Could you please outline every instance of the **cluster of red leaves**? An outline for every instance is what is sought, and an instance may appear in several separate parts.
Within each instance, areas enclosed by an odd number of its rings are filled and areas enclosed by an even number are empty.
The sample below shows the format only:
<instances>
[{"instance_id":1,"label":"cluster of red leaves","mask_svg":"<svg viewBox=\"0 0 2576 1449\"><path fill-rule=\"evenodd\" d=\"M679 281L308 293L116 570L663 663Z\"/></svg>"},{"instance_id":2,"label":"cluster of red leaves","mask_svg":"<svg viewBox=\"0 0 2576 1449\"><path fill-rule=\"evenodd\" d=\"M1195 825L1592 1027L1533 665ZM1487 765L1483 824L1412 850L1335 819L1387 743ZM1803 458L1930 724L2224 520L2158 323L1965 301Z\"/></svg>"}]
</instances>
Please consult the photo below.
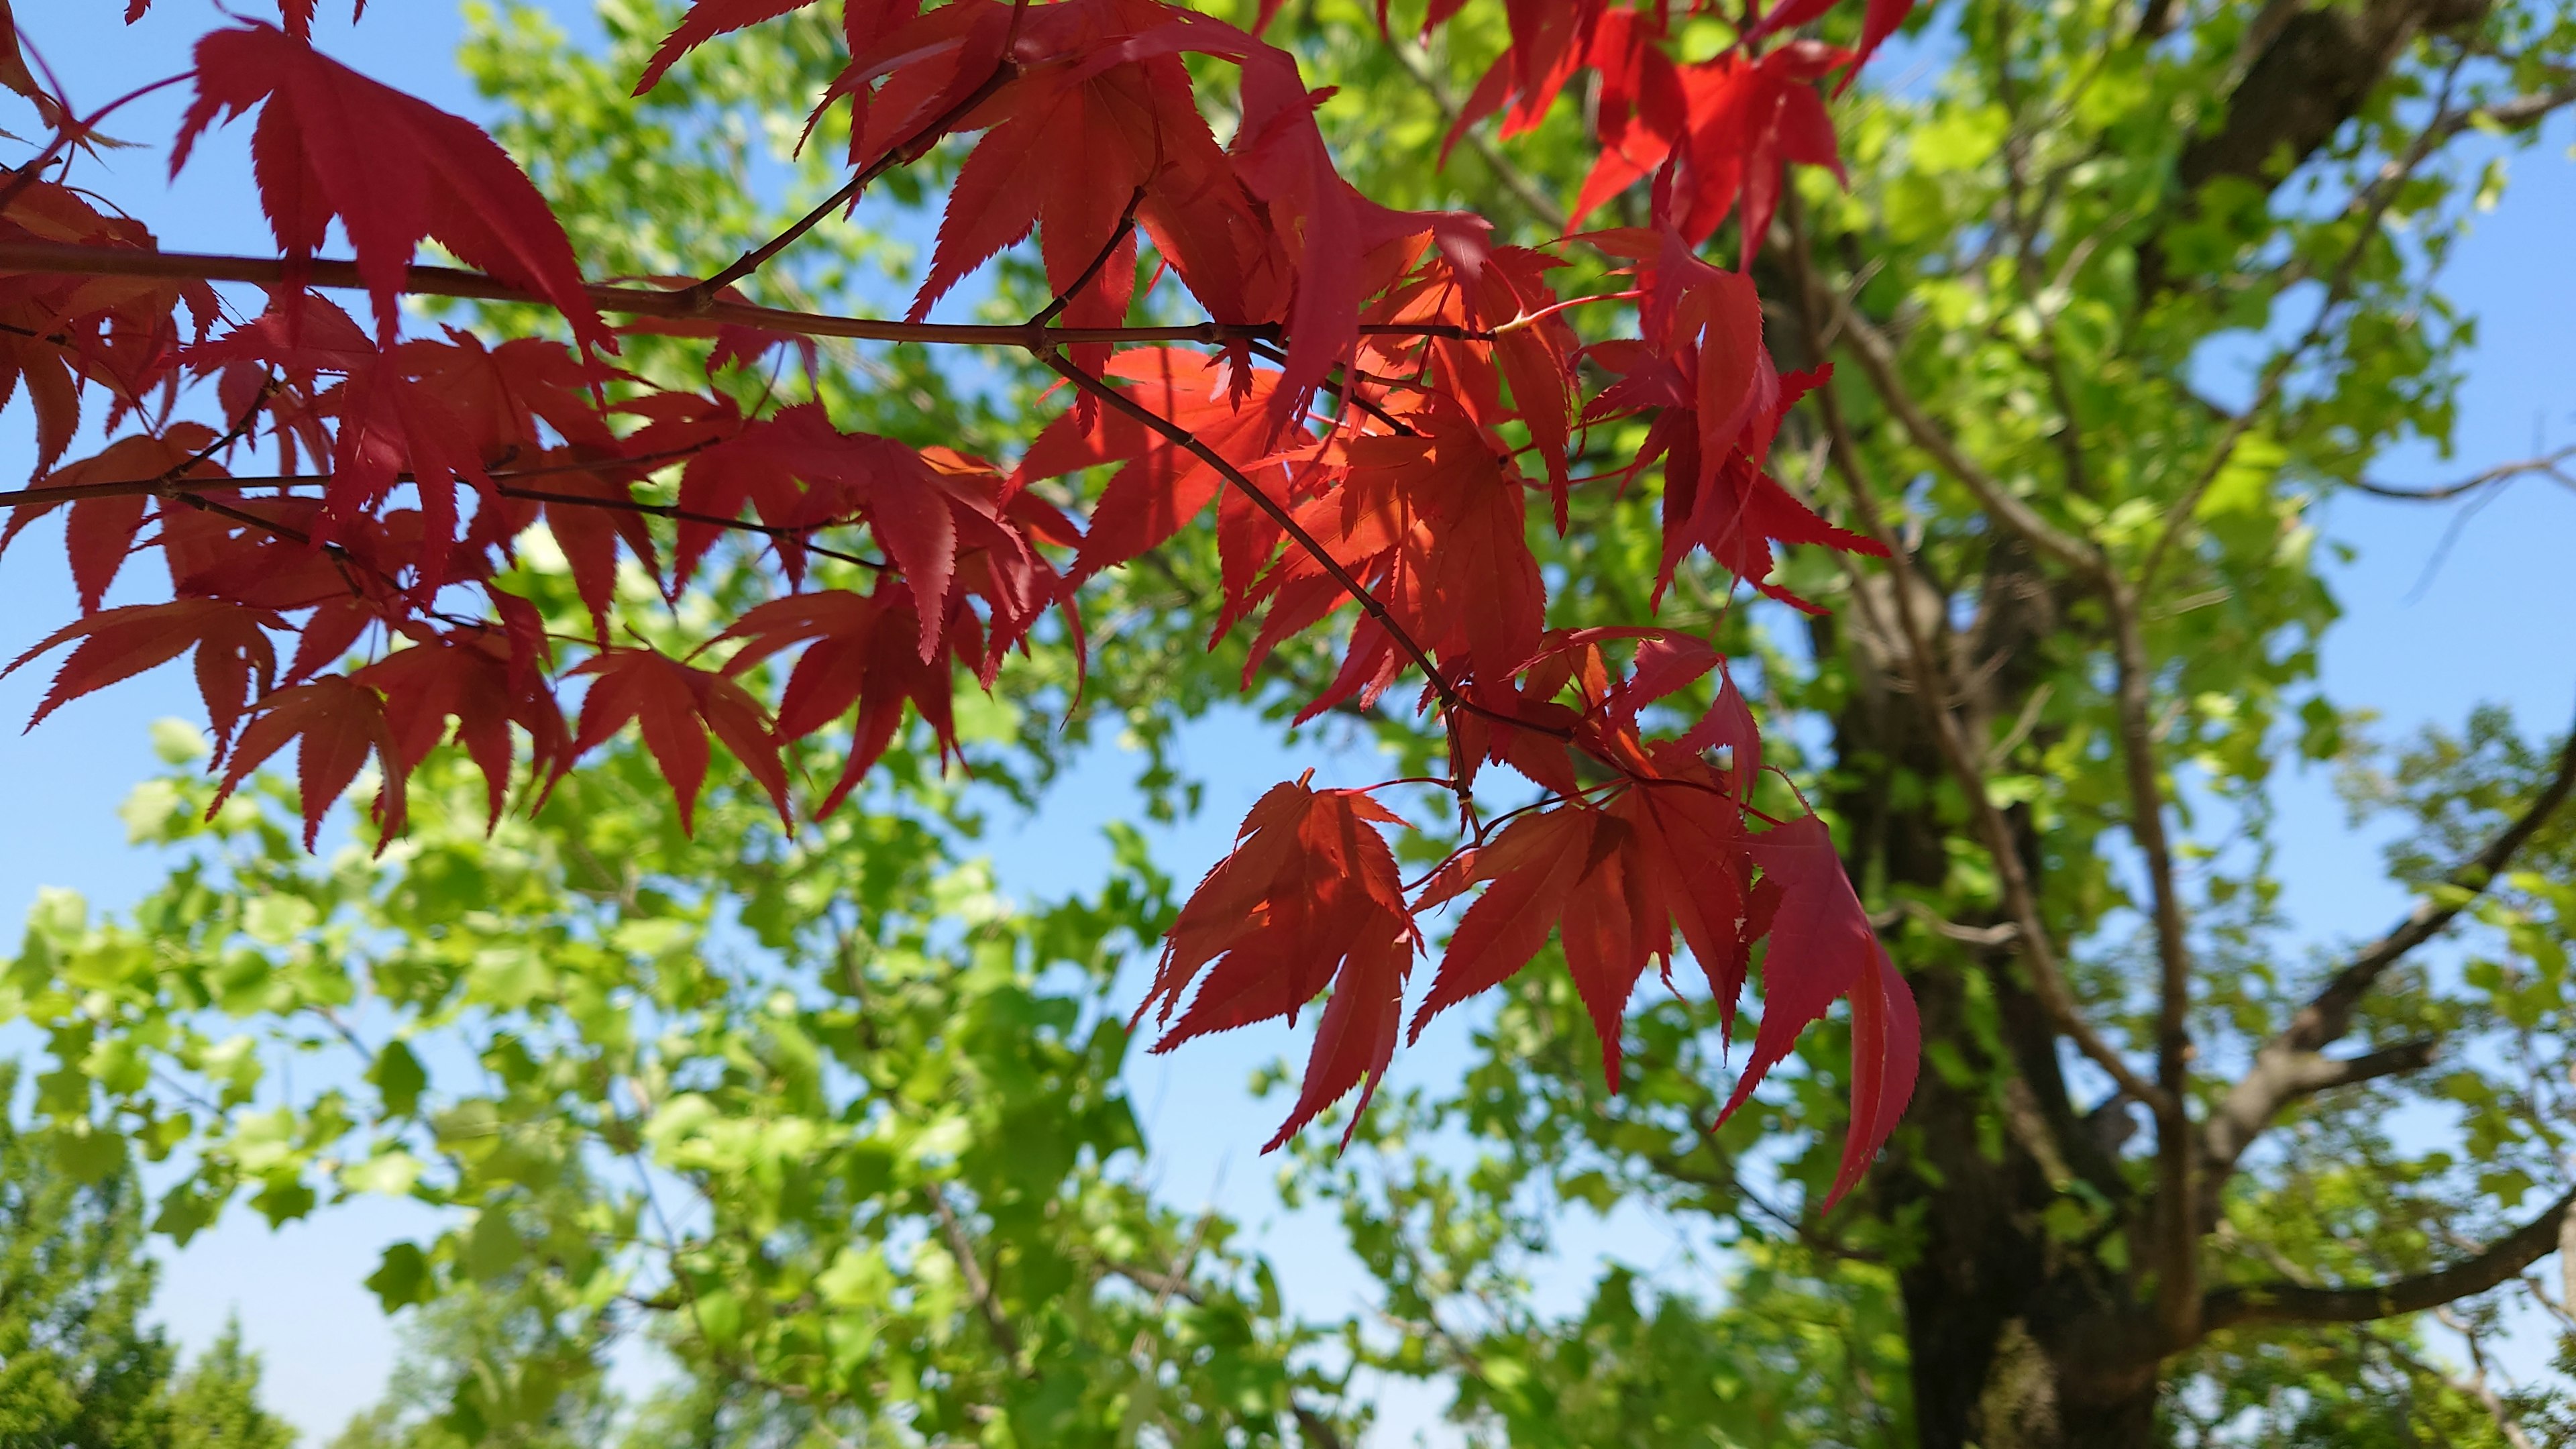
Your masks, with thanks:
<instances>
[{"instance_id":1,"label":"cluster of red leaves","mask_svg":"<svg viewBox=\"0 0 2576 1449\"><path fill-rule=\"evenodd\" d=\"M821 101L852 108L851 164L862 182L952 136L970 137L912 316L1032 233L1057 301L1031 325L1032 348L1075 386L1015 468L840 428L815 401L745 412L725 390L664 390L619 369L602 305L543 198L480 129L336 64L311 45L311 0L286 0L283 28L248 22L204 37L172 169L219 123L255 114L249 147L283 275L256 313L232 317L204 282L27 269L0 273L0 379L36 405L40 478L8 502L8 534L61 507L82 614L18 660L72 645L38 713L162 662L192 656L225 791L295 744L308 838L372 756L381 837L402 829L405 778L451 731L485 777L495 818L527 752L533 796L631 723L690 815L718 745L789 815L794 741L845 734L847 765L811 808L836 809L916 714L948 753L958 673L985 685L1054 608L1078 644L1081 583L1153 550L1214 506L1222 590L1213 630L1252 629L1247 679L1282 642L1350 618L1340 671L1306 709L1372 705L1414 671L1447 728L1460 803L1489 764L1544 790L1408 891L1379 827L1404 823L1364 792L1278 786L1180 913L1145 1009L1180 1015L1160 1044L1282 1016L1327 993L1303 1093L1275 1145L1388 1067L1424 913L1470 897L1413 1024L1503 982L1557 940L1618 1082L1623 1007L1650 961L1669 979L1678 939L1731 1021L1758 957L1765 1008L1730 1112L1835 998L1853 1001L1853 1124L1835 1196L1856 1180L1911 1091L1913 1015L1817 820L1755 811L1762 747L1750 712L1707 642L1659 628L1552 631L1528 513L1537 495L1562 534L1571 489L1663 477L1661 592L1694 548L1767 594L1779 543L1862 549L1764 471L1781 417L1817 379L1774 370L1751 281L1694 253L1731 213L1757 252L1789 163L1837 164L1821 81L1855 66L1904 16L1905 0L1871 0L1857 52L1776 37L1818 18L1829 0L1787 0L1708 61L1676 61L1670 14L1582 0L1509 0L1512 45L1477 89L1464 125L1507 108L1505 131L1535 126L1579 68L1598 73L1600 155L1575 209L1647 183L1654 224L1580 240L1627 263L1631 291L1561 296L1548 252L1491 245L1478 218L1380 207L1337 173L1294 58L1244 31L1160 0L849 0L846 68ZM610 637L622 577L678 597L725 537L766 549L784 589L685 658ZM424 239L563 318L569 341L405 335L397 302ZM0 240L150 254L153 238L30 165L0 185ZM1218 349L1120 345L1144 248L1209 317ZM566 560L591 633L557 636L509 582L518 539L542 523ZM698 0L638 81L639 94L700 43L795 10L807 0ZM372 331L307 286L335 220L373 307ZM1237 123L1222 143L1202 115L1187 58L1235 70ZM710 374L789 338L668 319L638 326L714 338ZM58 468L89 388L132 433ZM1642 421L1644 448L1598 478L1572 476L1605 424ZM151 550L167 563L167 601L109 605L124 561ZM0 0L0 83L36 97L65 145L76 127L25 71ZM1565 309L1633 301L1637 335L1586 346ZM1029 485L1116 465L1079 524ZM1649 737L1646 712L1715 677L1714 704L1675 735ZM216 424L175 419L180 389L202 383L221 405ZM861 565L866 589L813 585L817 554ZM793 654L773 712L749 671ZM280 471L237 478L230 466L266 449ZM1581 363L1614 381L1586 395Z\"/></svg>"}]
</instances>

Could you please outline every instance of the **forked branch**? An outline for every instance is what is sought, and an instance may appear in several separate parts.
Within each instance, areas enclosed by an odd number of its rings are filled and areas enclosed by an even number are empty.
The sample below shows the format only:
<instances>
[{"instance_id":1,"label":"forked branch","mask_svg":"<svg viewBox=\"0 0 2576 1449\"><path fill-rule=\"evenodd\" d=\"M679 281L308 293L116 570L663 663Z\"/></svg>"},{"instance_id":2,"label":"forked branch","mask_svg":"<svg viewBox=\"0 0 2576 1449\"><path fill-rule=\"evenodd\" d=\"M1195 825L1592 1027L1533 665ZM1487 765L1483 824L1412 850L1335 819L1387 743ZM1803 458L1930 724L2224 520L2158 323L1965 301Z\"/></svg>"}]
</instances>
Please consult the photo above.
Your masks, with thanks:
<instances>
[{"instance_id":1,"label":"forked branch","mask_svg":"<svg viewBox=\"0 0 2576 1449\"><path fill-rule=\"evenodd\" d=\"M2318 1052L2350 1031L2360 1003L2387 970L2455 921L2576 791L2576 731L2571 731L2550 780L2523 810L2474 855L2456 865L2402 920L2340 968L2288 1024L2259 1050L2251 1067L2229 1090L2210 1118L2210 1168L2202 1185L2202 1220L2212 1221L2229 1170L2261 1129L2303 1091Z\"/></svg>"},{"instance_id":2,"label":"forked branch","mask_svg":"<svg viewBox=\"0 0 2576 1449\"><path fill-rule=\"evenodd\" d=\"M2284 1282L2226 1288L2208 1295L2201 1317L2208 1330L2296 1323L2359 1323L2434 1308L2489 1290L2515 1278L2528 1266L2557 1249L2562 1224L2576 1205L2576 1190L2569 1191L2510 1234L2475 1255L2436 1271L2369 1285L2329 1288Z\"/></svg>"}]
</instances>

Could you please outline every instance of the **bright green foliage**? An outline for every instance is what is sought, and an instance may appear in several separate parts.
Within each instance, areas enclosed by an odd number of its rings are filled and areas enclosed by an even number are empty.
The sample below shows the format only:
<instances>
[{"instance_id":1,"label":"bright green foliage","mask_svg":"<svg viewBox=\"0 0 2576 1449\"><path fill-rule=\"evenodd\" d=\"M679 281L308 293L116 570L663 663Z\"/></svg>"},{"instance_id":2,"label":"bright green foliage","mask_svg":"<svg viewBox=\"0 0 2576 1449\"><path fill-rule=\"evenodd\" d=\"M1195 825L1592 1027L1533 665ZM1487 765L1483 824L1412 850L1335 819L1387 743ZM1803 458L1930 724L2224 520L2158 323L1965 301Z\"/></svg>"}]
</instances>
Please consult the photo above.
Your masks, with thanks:
<instances>
[{"instance_id":1,"label":"bright green foliage","mask_svg":"<svg viewBox=\"0 0 2576 1449\"><path fill-rule=\"evenodd\" d=\"M720 786L684 838L640 748L624 747L562 786L535 820L507 820L487 838L472 776L451 762L415 791L414 831L376 863L354 847L317 861L295 841L290 791L263 786L199 824L208 789L181 776L145 787L128 813L137 834L201 851L122 926L86 922L76 901L54 898L10 981L15 1011L48 1022L79 1020L195 1094L194 1171L165 1198L158 1226L182 1239L235 1196L278 1222L363 1191L452 1208L450 1232L390 1249L369 1283L390 1310L463 1291L508 1298L479 1328L430 1320L451 1358L428 1429L407 1429L409 1401L374 1431L483 1442L561 1428L615 1336L643 1324L726 1411L853 1436L901 1423L925 1434L1050 1445L1117 1441L1149 1426L1178 1444L1271 1438L1303 1385L1269 1279L1228 1254L1229 1225L1157 1209L1137 1180L1141 1142L1117 1077L1129 1038L1101 995L1117 962L1163 919L1167 885L1136 855L1100 894L1025 914L995 896L981 868L951 858L957 796L924 778L883 811L852 808L791 840L758 797ZM90 1054L70 1079L139 1136L167 1131L148 1086ZM260 1039L312 1053L298 1081L333 1081L295 1106L263 1107Z\"/></svg>"}]
</instances>

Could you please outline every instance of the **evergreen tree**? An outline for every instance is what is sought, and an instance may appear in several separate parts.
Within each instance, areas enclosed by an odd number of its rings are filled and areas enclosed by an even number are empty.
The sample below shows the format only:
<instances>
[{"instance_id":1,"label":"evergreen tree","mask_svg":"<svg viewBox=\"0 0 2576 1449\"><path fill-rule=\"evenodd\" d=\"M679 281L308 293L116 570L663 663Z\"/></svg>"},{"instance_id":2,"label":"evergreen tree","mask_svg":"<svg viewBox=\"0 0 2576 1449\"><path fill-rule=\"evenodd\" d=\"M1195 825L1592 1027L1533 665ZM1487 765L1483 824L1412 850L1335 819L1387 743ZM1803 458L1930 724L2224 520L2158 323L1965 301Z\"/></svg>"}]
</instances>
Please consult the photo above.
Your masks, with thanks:
<instances>
[{"instance_id":1,"label":"evergreen tree","mask_svg":"<svg viewBox=\"0 0 2576 1449\"><path fill-rule=\"evenodd\" d=\"M289 1449L293 1432L258 1403L259 1366L233 1325L201 1360L179 1375L177 1351L161 1329L143 1321L157 1278L157 1264L143 1251L142 1193L123 1157L108 1158L94 1174L79 1170L93 1165L38 1136L24 1134L0 1112L0 1449ZM14 1062L0 1062L0 1102L13 1100L19 1072Z\"/></svg>"},{"instance_id":2,"label":"evergreen tree","mask_svg":"<svg viewBox=\"0 0 2576 1449\"><path fill-rule=\"evenodd\" d=\"M0 1449L138 1449L161 1442L167 1407L162 1394L175 1366L175 1349L142 1319L157 1272L143 1250L138 1187L123 1165L85 1182L39 1138L24 1135L0 1113ZM15 1063L0 1063L0 1093L13 1098L18 1076Z\"/></svg>"}]
</instances>

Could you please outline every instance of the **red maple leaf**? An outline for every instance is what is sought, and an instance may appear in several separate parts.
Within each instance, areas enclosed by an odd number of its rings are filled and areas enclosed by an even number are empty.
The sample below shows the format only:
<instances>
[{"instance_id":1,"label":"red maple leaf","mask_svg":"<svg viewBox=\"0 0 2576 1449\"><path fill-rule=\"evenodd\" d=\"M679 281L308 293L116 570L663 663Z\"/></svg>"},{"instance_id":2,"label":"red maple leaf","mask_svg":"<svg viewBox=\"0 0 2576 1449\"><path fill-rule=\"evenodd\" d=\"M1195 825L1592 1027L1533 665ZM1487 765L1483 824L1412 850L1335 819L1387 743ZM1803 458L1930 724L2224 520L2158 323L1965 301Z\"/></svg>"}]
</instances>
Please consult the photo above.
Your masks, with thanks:
<instances>
[{"instance_id":1,"label":"red maple leaf","mask_svg":"<svg viewBox=\"0 0 2576 1449\"><path fill-rule=\"evenodd\" d=\"M403 830L405 819L405 769L378 693L344 676L329 676L269 694L244 728L206 815L209 820L251 771L289 743L298 742L298 789L304 823L303 844L313 850L322 820L373 752L377 757L382 779L372 813L379 829L378 854Z\"/></svg>"},{"instance_id":2,"label":"red maple leaf","mask_svg":"<svg viewBox=\"0 0 2576 1449\"><path fill-rule=\"evenodd\" d=\"M632 720L672 789L685 831L693 830L695 805L711 761L710 732L720 739L771 797L783 820L788 814L785 777L776 739L758 702L737 682L724 674L701 670L648 648L615 648L591 657L573 672L593 677L581 705L579 727L570 752L575 757L601 744Z\"/></svg>"},{"instance_id":3,"label":"red maple leaf","mask_svg":"<svg viewBox=\"0 0 2576 1449\"><path fill-rule=\"evenodd\" d=\"M431 632L355 673L354 680L383 692L395 748L391 762L408 774L447 736L449 719L456 721L456 737L487 783L488 820L498 824L515 757L511 725L525 729L534 750L534 777L548 784L569 761L572 747L559 706L539 671L523 666L499 631L462 629Z\"/></svg>"},{"instance_id":4,"label":"red maple leaf","mask_svg":"<svg viewBox=\"0 0 2576 1449\"><path fill-rule=\"evenodd\" d=\"M301 289L300 277L335 215L346 230L375 305L380 345L391 345L399 321L395 300L418 242L432 238L468 264L542 295L564 315L584 349L615 350L587 295L569 243L547 204L507 155L475 125L369 79L317 53L305 39L260 23L210 32L196 46L197 92L174 142L170 172L176 176L206 125L261 109L251 148L260 200L286 260L289 290Z\"/></svg>"},{"instance_id":5,"label":"red maple leaf","mask_svg":"<svg viewBox=\"0 0 2576 1449\"><path fill-rule=\"evenodd\" d=\"M1111 410L1086 429L1075 413L1060 415L1039 434L1013 474L1013 487L1111 461L1128 464L1112 476L1093 505L1072 572L1077 581L1125 563L1163 544L1221 495L1226 513L1250 515L1235 527L1219 530L1222 580L1230 597L1247 590L1278 544L1279 532L1250 502L1228 494L1223 474L1205 460L1124 414ZM1294 474L1269 446L1270 421L1264 404L1280 378L1275 369L1251 368L1248 386L1236 386L1241 370L1226 360L1178 348L1139 348L1120 353L1109 363L1108 376L1135 384L1127 390L1143 407L1180 425L1276 499L1289 497Z\"/></svg>"},{"instance_id":6,"label":"red maple leaf","mask_svg":"<svg viewBox=\"0 0 2576 1449\"><path fill-rule=\"evenodd\" d=\"M870 595L833 589L793 595L753 607L719 638L747 641L723 668L732 677L784 650L807 645L789 674L774 729L781 740L796 740L821 730L856 706L857 714L845 769L813 814L818 819L829 816L890 747L908 699L932 730L944 758L956 752L951 673L946 660L923 661L914 645L919 632L913 595L902 582L889 580Z\"/></svg>"},{"instance_id":7,"label":"red maple leaf","mask_svg":"<svg viewBox=\"0 0 2576 1449\"><path fill-rule=\"evenodd\" d=\"M28 724L30 729L63 704L194 650L196 676L217 742L227 740L250 700L267 693L276 671L276 653L264 629L285 629L284 621L268 610L207 598L182 598L159 604L132 605L96 611L31 646L0 673L9 673L65 642L81 641L64 662Z\"/></svg>"},{"instance_id":8,"label":"red maple leaf","mask_svg":"<svg viewBox=\"0 0 2576 1449\"><path fill-rule=\"evenodd\" d=\"M157 434L138 434L116 439L96 455L65 465L44 477L39 486L53 488L142 480L217 479L224 470L202 454L217 438L211 427L182 421ZM138 491L75 499L68 506L66 533L70 570L83 612L94 612L133 549L152 502L150 494ZM28 525L61 505L41 504L16 508L0 531L0 552Z\"/></svg>"},{"instance_id":9,"label":"red maple leaf","mask_svg":"<svg viewBox=\"0 0 2576 1449\"><path fill-rule=\"evenodd\" d=\"M1189 1006L1152 1049L1162 1053L1198 1035L1296 1014L1329 984L1333 995L1320 1019L1298 1102L1264 1152L1282 1145L1333 1101L1366 1081L1345 1142L1386 1070L1400 1026L1403 983L1418 945L1392 853L1373 826L1404 823L1361 791L1311 788L1302 780L1273 787L1247 814L1232 852L1209 872L1170 928L1154 985L1136 1012L1137 1021L1154 1009L1166 1023L1205 970Z\"/></svg>"}]
</instances>

